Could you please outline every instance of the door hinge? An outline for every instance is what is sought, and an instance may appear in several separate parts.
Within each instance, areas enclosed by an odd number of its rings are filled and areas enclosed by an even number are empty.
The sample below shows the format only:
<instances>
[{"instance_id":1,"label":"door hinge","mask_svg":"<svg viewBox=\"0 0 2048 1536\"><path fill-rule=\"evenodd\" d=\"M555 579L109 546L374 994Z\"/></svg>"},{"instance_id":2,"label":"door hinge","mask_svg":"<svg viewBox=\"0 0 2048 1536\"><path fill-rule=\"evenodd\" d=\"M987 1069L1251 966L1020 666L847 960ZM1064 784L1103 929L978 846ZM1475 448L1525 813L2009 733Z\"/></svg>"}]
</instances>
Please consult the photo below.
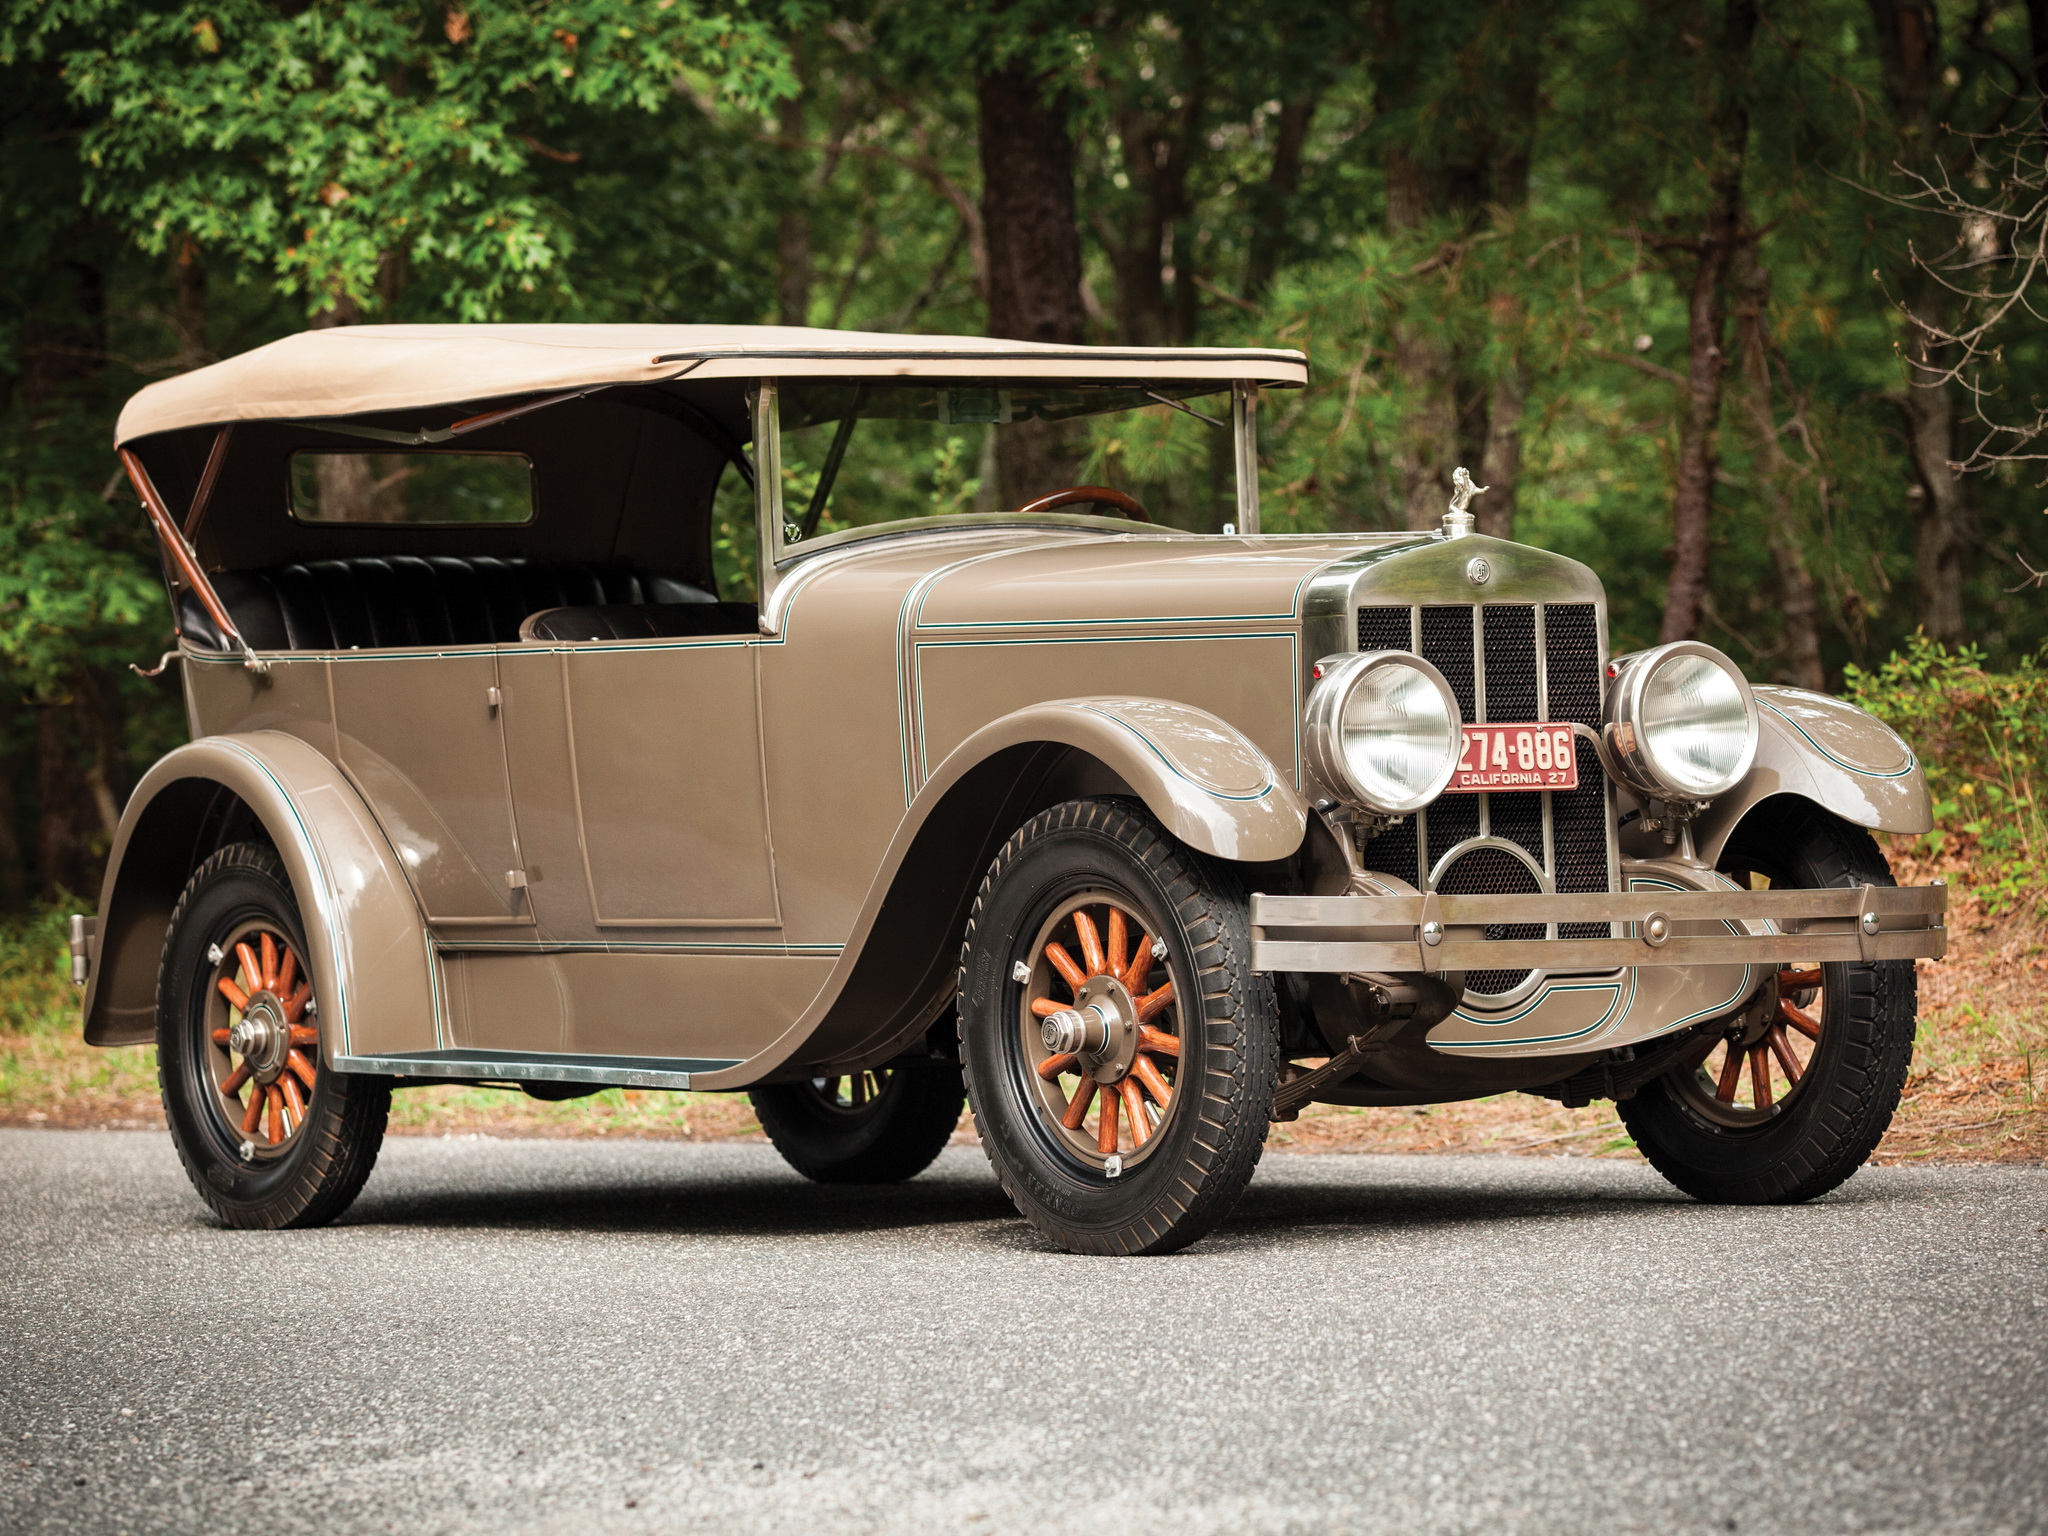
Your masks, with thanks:
<instances>
[{"instance_id":1,"label":"door hinge","mask_svg":"<svg viewBox=\"0 0 2048 1536\"><path fill-rule=\"evenodd\" d=\"M528 887L528 876L526 871L517 869L506 871L506 882L509 890L519 890Z\"/></svg>"},{"instance_id":2,"label":"door hinge","mask_svg":"<svg viewBox=\"0 0 2048 1536\"><path fill-rule=\"evenodd\" d=\"M494 714L500 709L502 701L501 689L497 686L493 685L487 688L487 700L489 711Z\"/></svg>"}]
</instances>

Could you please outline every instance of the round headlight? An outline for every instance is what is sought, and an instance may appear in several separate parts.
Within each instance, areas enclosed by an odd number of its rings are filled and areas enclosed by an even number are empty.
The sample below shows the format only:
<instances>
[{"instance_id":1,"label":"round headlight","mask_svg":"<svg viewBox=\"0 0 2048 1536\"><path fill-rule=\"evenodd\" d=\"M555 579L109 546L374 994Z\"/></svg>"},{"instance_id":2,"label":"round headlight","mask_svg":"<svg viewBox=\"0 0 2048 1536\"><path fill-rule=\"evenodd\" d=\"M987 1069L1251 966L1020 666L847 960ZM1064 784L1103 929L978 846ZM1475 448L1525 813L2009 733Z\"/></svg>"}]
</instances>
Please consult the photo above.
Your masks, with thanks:
<instances>
[{"instance_id":1,"label":"round headlight","mask_svg":"<svg viewBox=\"0 0 2048 1536\"><path fill-rule=\"evenodd\" d=\"M1730 658L1713 648L1694 642L1675 642L1617 661L1618 677L1608 699L1603 734L1620 775L1636 788L1663 798L1705 800L1727 791L1742 779L1753 764L1758 738L1757 714L1747 682Z\"/></svg>"},{"instance_id":2,"label":"round headlight","mask_svg":"<svg viewBox=\"0 0 2048 1536\"><path fill-rule=\"evenodd\" d=\"M1450 781L1462 744L1458 705L1447 681L1432 664L1408 653L1384 651L1329 657L1317 665L1318 679L1309 695L1304 726L1307 761L1320 780L1346 802L1386 815L1407 815L1434 801Z\"/></svg>"}]
</instances>

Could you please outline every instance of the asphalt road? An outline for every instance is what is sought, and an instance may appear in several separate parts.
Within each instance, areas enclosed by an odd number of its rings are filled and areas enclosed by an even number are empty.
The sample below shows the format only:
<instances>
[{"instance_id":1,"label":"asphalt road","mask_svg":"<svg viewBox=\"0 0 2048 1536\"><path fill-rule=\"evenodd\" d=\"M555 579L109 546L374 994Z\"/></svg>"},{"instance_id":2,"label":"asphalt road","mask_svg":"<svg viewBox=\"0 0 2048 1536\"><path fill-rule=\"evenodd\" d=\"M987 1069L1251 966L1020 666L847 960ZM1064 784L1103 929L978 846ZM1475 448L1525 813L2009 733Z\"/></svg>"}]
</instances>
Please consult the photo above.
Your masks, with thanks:
<instances>
[{"instance_id":1,"label":"asphalt road","mask_svg":"<svg viewBox=\"0 0 2048 1536\"><path fill-rule=\"evenodd\" d=\"M0 1532L39 1532L873 1531L1196 1532L1305 1531L2048 1531L2048 1171L1977 1168L1867 1171L1825 1202L1787 1210L1709 1209L1680 1200L1641 1167L1567 1160L1271 1156L1231 1225L1185 1256L1087 1260L1045 1250L1010 1212L976 1151L956 1151L907 1187L831 1191L801 1183L762 1147L396 1139L346 1222L324 1231L257 1235L213 1226L159 1134L0 1132Z\"/></svg>"}]
</instances>

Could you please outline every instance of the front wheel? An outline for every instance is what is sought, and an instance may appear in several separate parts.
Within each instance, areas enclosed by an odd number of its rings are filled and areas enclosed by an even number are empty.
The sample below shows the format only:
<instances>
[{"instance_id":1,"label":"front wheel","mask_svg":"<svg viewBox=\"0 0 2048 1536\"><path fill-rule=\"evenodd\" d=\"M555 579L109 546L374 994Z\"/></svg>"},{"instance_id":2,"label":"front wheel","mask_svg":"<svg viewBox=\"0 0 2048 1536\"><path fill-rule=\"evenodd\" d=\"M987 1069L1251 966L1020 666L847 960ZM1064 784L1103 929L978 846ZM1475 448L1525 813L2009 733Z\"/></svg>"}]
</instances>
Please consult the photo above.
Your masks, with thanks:
<instances>
[{"instance_id":1,"label":"front wheel","mask_svg":"<svg viewBox=\"0 0 2048 1536\"><path fill-rule=\"evenodd\" d=\"M1898 1104L1909 1067L1916 1025L1916 972L1912 961L1794 963L1778 970L1752 1004L1672 1071L1618 1105L1621 1118L1647 1160L1674 1185L1704 1202L1742 1204L1795 1203L1827 1193L1852 1175L1878 1145ZM1723 856L1721 869L1742 884L1773 889L1894 885L1888 864L1868 833L1814 806L1798 805L1743 825Z\"/></svg>"},{"instance_id":2,"label":"front wheel","mask_svg":"<svg viewBox=\"0 0 2048 1536\"><path fill-rule=\"evenodd\" d=\"M320 1004L307 964L303 927L288 879L274 850L258 843L238 843L217 851L191 876L172 914L159 969L157 1003L159 1084L174 1145L197 1192L227 1225L243 1228L307 1227L328 1223L352 1202L373 1168L387 1122L389 1079L338 1073L323 1065Z\"/></svg>"},{"instance_id":3,"label":"front wheel","mask_svg":"<svg viewBox=\"0 0 2048 1536\"><path fill-rule=\"evenodd\" d=\"M1176 844L1140 805L1107 799L1068 802L1040 813L1007 841L980 887L963 947L959 987L962 1060L985 1153L1019 1211L1052 1242L1075 1253L1168 1253L1198 1240L1226 1216L1256 1168L1269 1122L1278 1056L1277 1012L1269 979L1252 972L1245 897L1230 869Z\"/></svg>"}]
</instances>

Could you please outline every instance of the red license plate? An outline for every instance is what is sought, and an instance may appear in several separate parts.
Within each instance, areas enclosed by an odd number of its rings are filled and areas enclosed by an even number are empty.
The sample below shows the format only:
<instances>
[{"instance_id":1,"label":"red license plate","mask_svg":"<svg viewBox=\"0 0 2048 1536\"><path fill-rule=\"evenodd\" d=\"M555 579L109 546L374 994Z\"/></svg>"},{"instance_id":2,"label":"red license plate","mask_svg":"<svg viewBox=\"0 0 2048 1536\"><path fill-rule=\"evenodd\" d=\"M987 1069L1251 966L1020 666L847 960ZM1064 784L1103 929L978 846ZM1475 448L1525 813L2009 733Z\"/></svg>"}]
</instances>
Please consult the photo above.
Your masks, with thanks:
<instances>
[{"instance_id":1,"label":"red license plate","mask_svg":"<svg viewBox=\"0 0 2048 1536\"><path fill-rule=\"evenodd\" d=\"M1464 725L1463 750L1447 792L1572 789L1578 786L1578 769L1570 725L1549 723Z\"/></svg>"}]
</instances>

